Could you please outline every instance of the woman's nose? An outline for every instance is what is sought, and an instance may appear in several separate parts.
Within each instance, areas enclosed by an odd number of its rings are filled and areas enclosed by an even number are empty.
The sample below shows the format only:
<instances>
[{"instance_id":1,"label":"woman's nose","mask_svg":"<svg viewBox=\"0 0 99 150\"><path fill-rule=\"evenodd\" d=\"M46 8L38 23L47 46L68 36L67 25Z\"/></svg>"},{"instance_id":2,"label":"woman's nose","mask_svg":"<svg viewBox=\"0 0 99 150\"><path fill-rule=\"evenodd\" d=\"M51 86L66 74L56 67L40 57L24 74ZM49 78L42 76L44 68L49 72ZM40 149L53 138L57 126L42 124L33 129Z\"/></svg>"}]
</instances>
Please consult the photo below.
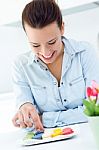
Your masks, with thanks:
<instances>
[{"instance_id":1,"label":"woman's nose","mask_svg":"<svg viewBox=\"0 0 99 150\"><path fill-rule=\"evenodd\" d=\"M50 55L51 51L50 53L50 48L48 47L42 47L42 51L41 49L42 54L46 56Z\"/></svg>"}]
</instances>

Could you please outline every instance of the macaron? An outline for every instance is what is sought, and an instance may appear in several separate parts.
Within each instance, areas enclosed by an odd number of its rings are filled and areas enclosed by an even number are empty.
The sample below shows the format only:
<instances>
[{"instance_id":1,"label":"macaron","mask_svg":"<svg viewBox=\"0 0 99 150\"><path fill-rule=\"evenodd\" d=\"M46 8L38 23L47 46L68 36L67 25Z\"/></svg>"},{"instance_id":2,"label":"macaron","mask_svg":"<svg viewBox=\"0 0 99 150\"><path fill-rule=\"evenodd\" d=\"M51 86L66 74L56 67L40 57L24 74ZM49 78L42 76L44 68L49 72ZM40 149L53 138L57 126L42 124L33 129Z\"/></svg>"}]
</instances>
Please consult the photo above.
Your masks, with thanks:
<instances>
[{"instance_id":1,"label":"macaron","mask_svg":"<svg viewBox=\"0 0 99 150\"><path fill-rule=\"evenodd\" d=\"M54 137L62 134L62 130L60 128L56 128L55 130L54 128L52 135L51 133L51 137Z\"/></svg>"},{"instance_id":2,"label":"macaron","mask_svg":"<svg viewBox=\"0 0 99 150\"><path fill-rule=\"evenodd\" d=\"M64 128L62 131L62 135L65 135L70 134L74 132L71 128Z\"/></svg>"},{"instance_id":3,"label":"macaron","mask_svg":"<svg viewBox=\"0 0 99 150\"><path fill-rule=\"evenodd\" d=\"M28 139L32 139L34 137L34 133L32 132L28 132L24 138L24 140Z\"/></svg>"}]
</instances>

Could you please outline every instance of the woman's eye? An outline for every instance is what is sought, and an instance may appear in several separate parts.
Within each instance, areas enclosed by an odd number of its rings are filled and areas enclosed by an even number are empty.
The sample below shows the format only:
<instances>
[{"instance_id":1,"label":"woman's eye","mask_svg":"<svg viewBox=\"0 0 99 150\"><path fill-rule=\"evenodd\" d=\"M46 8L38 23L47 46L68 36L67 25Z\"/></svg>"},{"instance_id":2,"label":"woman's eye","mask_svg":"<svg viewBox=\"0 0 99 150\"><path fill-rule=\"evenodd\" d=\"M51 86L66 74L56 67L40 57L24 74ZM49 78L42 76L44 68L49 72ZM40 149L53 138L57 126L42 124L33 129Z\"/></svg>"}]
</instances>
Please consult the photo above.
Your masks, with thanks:
<instances>
[{"instance_id":1,"label":"woman's eye","mask_svg":"<svg viewBox=\"0 0 99 150\"><path fill-rule=\"evenodd\" d=\"M38 47L40 46L38 45L32 45L32 46L37 48Z\"/></svg>"},{"instance_id":2,"label":"woman's eye","mask_svg":"<svg viewBox=\"0 0 99 150\"><path fill-rule=\"evenodd\" d=\"M51 45L56 43L56 42L56 40L50 43L48 44Z\"/></svg>"}]
</instances>

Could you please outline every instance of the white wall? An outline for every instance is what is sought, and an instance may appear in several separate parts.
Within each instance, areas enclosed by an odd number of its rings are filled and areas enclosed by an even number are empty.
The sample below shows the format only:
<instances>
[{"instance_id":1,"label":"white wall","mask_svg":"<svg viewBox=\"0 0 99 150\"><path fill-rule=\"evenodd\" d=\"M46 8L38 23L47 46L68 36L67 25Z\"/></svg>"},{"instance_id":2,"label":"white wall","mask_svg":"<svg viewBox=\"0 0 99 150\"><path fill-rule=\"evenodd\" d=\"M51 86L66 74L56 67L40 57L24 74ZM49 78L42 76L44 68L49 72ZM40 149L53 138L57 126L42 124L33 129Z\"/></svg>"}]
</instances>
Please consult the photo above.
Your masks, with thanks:
<instances>
[{"instance_id":1,"label":"white wall","mask_svg":"<svg viewBox=\"0 0 99 150\"><path fill-rule=\"evenodd\" d=\"M21 28L9 27L3 26L5 27L0 27L0 93L3 92L8 92L12 91L12 87L11 70L11 64L13 60L16 56L17 55L24 52L29 50L29 46L28 46L26 37L24 32Z\"/></svg>"},{"instance_id":2,"label":"white wall","mask_svg":"<svg viewBox=\"0 0 99 150\"><path fill-rule=\"evenodd\" d=\"M28 46L26 37L24 32L21 28L17 27L9 27L3 26L5 27L0 27L0 93L3 92L8 92L12 91L11 71L11 64L16 55L27 51L30 50L30 47ZM65 35L69 38L73 38L79 40L85 40L91 42L97 49L97 38L99 30L99 8L95 8L97 9L94 9L78 13L77 13L64 17L65 23Z\"/></svg>"},{"instance_id":3,"label":"white wall","mask_svg":"<svg viewBox=\"0 0 99 150\"><path fill-rule=\"evenodd\" d=\"M65 25L65 35L69 38L73 38L79 40L84 40L90 42L96 49L98 48L99 50L99 7L97 8L96 8L84 11L85 12L81 12L70 15L68 15L64 17Z\"/></svg>"}]
</instances>

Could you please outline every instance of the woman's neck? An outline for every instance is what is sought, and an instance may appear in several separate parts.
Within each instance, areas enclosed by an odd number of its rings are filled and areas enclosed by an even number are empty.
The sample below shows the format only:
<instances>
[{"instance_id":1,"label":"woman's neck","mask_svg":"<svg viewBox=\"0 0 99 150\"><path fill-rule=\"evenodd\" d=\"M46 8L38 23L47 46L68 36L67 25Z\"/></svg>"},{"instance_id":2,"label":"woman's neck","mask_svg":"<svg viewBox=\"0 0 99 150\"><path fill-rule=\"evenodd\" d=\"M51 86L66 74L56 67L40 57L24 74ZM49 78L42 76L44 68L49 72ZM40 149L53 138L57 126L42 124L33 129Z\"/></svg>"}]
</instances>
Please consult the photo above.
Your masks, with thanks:
<instances>
[{"instance_id":1,"label":"woman's neck","mask_svg":"<svg viewBox=\"0 0 99 150\"><path fill-rule=\"evenodd\" d=\"M64 54L64 46L62 43L62 49L60 54L57 58L53 63L47 65L50 71L53 75L53 77L54 75L57 80L59 84L59 82L60 82L62 70L63 54Z\"/></svg>"}]
</instances>

